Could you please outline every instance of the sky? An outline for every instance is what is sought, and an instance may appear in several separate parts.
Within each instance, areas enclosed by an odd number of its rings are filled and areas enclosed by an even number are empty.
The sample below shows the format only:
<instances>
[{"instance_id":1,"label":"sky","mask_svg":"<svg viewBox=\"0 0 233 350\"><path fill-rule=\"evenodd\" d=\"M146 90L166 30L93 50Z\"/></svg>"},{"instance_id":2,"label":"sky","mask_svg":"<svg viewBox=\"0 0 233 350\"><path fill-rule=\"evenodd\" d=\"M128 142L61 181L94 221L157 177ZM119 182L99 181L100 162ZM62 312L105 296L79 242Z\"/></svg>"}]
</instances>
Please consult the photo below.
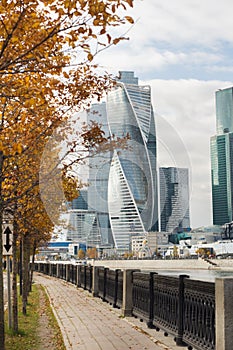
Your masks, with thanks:
<instances>
[{"instance_id":1,"label":"sky","mask_svg":"<svg viewBox=\"0 0 233 350\"><path fill-rule=\"evenodd\" d=\"M134 8L126 13L134 18L135 24L131 27L119 28L119 34L129 37L129 39L107 49L97 56L97 62L109 72L115 75L120 71L125 70L134 71L139 80L140 84L150 84L152 91L152 102L155 114L157 139L158 143L158 166L169 166L188 167L190 175L190 205L191 227L195 228L212 224L211 184L210 171L210 137L215 134L215 90L233 86L233 25L232 21L233 5L232 0L213 1L209 0L134 0Z\"/></svg>"}]
</instances>

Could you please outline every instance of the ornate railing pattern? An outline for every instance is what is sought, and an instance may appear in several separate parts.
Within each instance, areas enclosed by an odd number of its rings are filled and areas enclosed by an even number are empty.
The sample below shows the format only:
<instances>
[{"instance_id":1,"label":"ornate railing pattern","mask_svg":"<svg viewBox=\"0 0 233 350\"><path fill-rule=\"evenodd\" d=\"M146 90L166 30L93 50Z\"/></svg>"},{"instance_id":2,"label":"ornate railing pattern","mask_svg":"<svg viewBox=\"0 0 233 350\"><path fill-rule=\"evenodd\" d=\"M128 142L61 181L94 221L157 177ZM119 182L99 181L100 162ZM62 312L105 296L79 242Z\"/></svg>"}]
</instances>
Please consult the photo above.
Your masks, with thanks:
<instances>
[{"instance_id":1,"label":"ornate railing pattern","mask_svg":"<svg viewBox=\"0 0 233 350\"><path fill-rule=\"evenodd\" d=\"M106 269L106 287L105 300L111 304L112 304L114 308L116 306L117 292L117 270L112 270Z\"/></svg>"},{"instance_id":2,"label":"ornate railing pattern","mask_svg":"<svg viewBox=\"0 0 233 350\"><path fill-rule=\"evenodd\" d=\"M186 344L200 350L215 350L215 284L206 282L189 280L188 276L182 275L178 277L164 276L152 273L133 272L133 315L138 317L147 322L149 327L154 326L157 330L161 329L174 335L177 345Z\"/></svg>"},{"instance_id":3,"label":"ornate railing pattern","mask_svg":"<svg viewBox=\"0 0 233 350\"><path fill-rule=\"evenodd\" d=\"M178 325L177 321L178 309L179 287L179 278L157 275L153 275L154 306L153 325L156 327L161 328L165 330L169 330L173 334L177 334L178 330Z\"/></svg>"},{"instance_id":4,"label":"ornate railing pattern","mask_svg":"<svg viewBox=\"0 0 233 350\"><path fill-rule=\"evenodd\" d=\"M215 287L214 283L211 283L186 279L185 278L184 285L184 319L183 340L187 343L194 346L197 349L203 350L208 349L215 350Z\"/></svg>"},{"instance_id":5,"label":"ornate railing pattern","mask_svg":"<svg viewBox=\"0 0 233 350\"><path fill-rule=\"evenodd\" d=\"M154 301L153 295L152 284L153 280L152 279L153 273L134 272L133 275L133 315L138 317L147 322L147 324L150 328L152 326L153 314L153 299Z\"/></svg>"}]
</instances>

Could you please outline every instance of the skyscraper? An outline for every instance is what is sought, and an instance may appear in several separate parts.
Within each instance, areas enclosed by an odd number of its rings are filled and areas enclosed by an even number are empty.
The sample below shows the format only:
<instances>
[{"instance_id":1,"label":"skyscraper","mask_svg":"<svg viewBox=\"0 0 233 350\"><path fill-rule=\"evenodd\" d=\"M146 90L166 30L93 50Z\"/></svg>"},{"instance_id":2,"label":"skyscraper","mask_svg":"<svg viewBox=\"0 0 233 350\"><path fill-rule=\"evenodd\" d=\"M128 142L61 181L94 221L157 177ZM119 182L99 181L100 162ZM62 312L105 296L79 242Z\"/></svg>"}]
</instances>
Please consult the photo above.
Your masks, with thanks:
<instances>
[{"instance_id":1,"label":"skyscraper","mask_svg":"<svg viewBox=\"0 0 233 350\"><path fill-rule=\"evenodd\" d=\"M138 81L133 72L121 72L115 88L108 95L106 104L109 127L111 134L120 137L129 133L130 139L127 150L115 150L112 158L109 176L108 191L108 203L110 223L112 231L115 247L119 249L125 250L129 249L131 235L140 234L144 234L150 230L158 230L158 211L157 178L156 165L157 161L156 146L156 140L154 116L151 100L151 91L149 86L139 86Z\"/></svg>"},{"instance_id":2,"label":"skyscraper","mask_svg":"<svg viewBox=\"0 0 233 350\"><path fill-rule=\"evenodd\" d=\"M232 206L233 200L233 88L231 87L216 92L216 115L217 135L211 137L211 170L212 192L213 225L222 225L233 220Z\"/></svg>"},{"instance_id":3,"label":"skyscraper","mask_svg":"<svg viewBox=\"0 0 233 350\"><path fill-rule=\"evenodd\" d=\"M160 219L161 231L172 232L176 230L190 227L189 206L189 182L188 169L184 168L169 167L167 168L163 167L159 169L160 189Z\"/></svg>"},{"instance_id":4,"label":"skyscraper","mask_svg":"<svg viewBox=\"0 0 233 350\"><path fill-rule=\"evenodd\" d=\"M105 245L109 244L112 245L113 243L112 234L109 220L108 203L108 189L109 173L112 154L109 150L108 152L100 152L90 159L89 163L88 186L88 210L96 211L101 235L101 243ZM87 122L91 122L92 120L99 123L104 133L104 137L108 137L110 133L108 124L107 119L106 109L106 105L103 101L103 103L93 104L87 114Z\"/></svg>"},{"instance_id":5,"label":"skyscraper","mask_svg":"<svg viewBox=\"0 0 233 350\"><path fill-rule=\"evenodd\" d=\"M133 72L120 72L120 76L114 89L108 94L106 103L92 105L87 114L87 121L93 120L101 123L106 136L110 135L120 137L128 134L130 138L127 149L117 149L113 152L98 154L90 159L89 166L87 197L87 204L88 208L78 212L74 210L73 217L73 224L80 231L77 237L83 237L92 233L94 228L99 228L100 244L113 244L117 250L125 251L130 250L131 236L139 235L158 230L158 206L157 183L157 172L156 168L157 162L156 139L154 115L151 100L151 91L149 86L139 86L138 81ZM86 223L91 224L89 228Z\"/></svg>"},{"instance_id":6,"label":"skyscraper","mask_svg":"<svg viewBox=\"0 0 233 350\"><path fill-rule=\"evenodd\" d=\"M74 241L83 241L88 240L89 243L101 245L113 245L112 235L110 226L108 210L108 181L111 156L111 152L107 152L103 153L99 153L91 157L89 161L87 178L86 180L88 185L85 190L80 190L80 196L71 202L70 219L69 223L68 240L71 236ZM106 103L99 103L97 104L92 104L86 115L86 120L88 124L92 121L99 123L107 138L109 135L109 128L107 123L106 108Z\"/></svg>"},{"instance_id":7,"label":"skyscraper","mask_svg":"<svg viewBox=\"0 0 233 350\"><path fill-rule=\"evenodd\" d=\"M88 210L88 201L87 197L88 193L87 190L80 190L78 198L74 199L73 201L68 203L68 207L69 219L67 235L67 240L74 242L80 242L92 245L101 244L101 235L99 222L97 212L92 210Z\"/></svg>"}]
</instances>

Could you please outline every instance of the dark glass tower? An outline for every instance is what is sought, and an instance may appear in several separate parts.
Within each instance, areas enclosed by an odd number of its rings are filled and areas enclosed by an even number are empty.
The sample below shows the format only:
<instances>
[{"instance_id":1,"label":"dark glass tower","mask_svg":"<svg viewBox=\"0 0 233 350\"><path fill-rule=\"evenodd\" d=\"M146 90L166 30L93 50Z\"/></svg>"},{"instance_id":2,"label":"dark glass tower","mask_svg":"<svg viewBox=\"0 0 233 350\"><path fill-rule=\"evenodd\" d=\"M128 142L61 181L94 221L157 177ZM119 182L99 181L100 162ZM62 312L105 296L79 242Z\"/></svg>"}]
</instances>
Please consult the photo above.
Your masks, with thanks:
<instances>
[{"instance_id":1,"label":"dark glass tower","mask_svg":"<svg viewBox=\"0 0 233 350\"><path fill-rule=\"evenodd\" d=\"M232 210L233 196L233 87L216 91L216 115L217 135L211 137L211 170L212 192L213 225L222 225L233 220Z\"/></svg>"},{"instance_id":2,"label":"dark glass tower","mask_svg":"<svg viewBox=\"0 0 233 350\"><path fill-rule=\"evenodd\" d=\"M160 219L161 231L171 232L170 233L174 232L178 229L188 228L190 227L189 204L189 178L188 169L184 168L169 167L167 168L164 167L159 169L160 187Z\"/></svg>"}]
</instances>

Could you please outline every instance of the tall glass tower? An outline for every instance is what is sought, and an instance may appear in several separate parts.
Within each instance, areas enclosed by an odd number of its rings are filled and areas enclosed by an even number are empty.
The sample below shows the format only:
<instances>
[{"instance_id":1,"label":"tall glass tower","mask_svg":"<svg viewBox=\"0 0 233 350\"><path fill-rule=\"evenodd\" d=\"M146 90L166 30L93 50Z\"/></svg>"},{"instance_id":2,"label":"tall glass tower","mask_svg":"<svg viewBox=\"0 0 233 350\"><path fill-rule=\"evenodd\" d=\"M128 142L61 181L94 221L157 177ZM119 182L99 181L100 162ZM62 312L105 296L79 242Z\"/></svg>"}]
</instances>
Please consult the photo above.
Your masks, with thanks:
<instances>
[{"instance_id":1,"label":"tall glass tower","mask_svg":"<svg viewBox=\"0 0 233 350\"><path fill-rule=\"evenodd\" d=\"M67 234L68 239L79 242L87 242L90 244L97 244L100 246L113 246L113 242L109 219L108 208L108 183L111 158L111 152L104 152L93 155L89 160L87 179L88 186L87 186L86 190L81 190L79 197L71 202L69 211L70 217L68 235ZM92 121L98 122L107 138L109 135L109 128L107 122L106 107L106 103L97 103L91 105L85 116L88 124Z\"/></svg>"},{"instance_id":2,"label":"tall glass tower","mask_svg":"<svg viewBox=\"0 0 233 350\"><path fill-rule=\"evenodd\" d=\"M156 147L156 138L154 116L151 100L151 93L150 86L139 86L138 79L134 76L134 72L121 72L116 86L108 95L106 104L107 110L107 117L111 134L120 137L128 134L130 138L127 150L115 150L112 158L109 175L108 192L108 202L109 216L115 247L120 250L129 250L131 235L139 235L144 234L150 230L154 231L158 230L158 206L157 183L157 175L156 166L157 162Z\"/></svg>"},{"instance_id":3,"label":"tall glass tower","mask_svg":"<svg viewBox=\"0 0 233 350\"><path fill-rule=\"evenodd\" d=\"M89 160L88 188L88 209L95 211L98 219L101 235L101 245L113 245L112 235L111 230L109 219L108 206L108 188L109 174L112 152L108 151L109 152L102 152L98 153ZM110 135L109 128L107 121L106 107L106 103L97 103L92 105L87 114L87 121L89 122L94 121L99 123L103 132L105 137L107 137Z\"/></svg>"},{"instance_id":4,"label":"tall glass tower","mask_svg":"<svg viewBox=\"0 0 233 350\"><path fill-rule=\"evenodd\" d=\"M160 219L161 231L165 231L171 233L176 231L177 229L188 228L190 227L189 204L189 177L187 168L180 168L172 167L164 168L164 167L159 169L160 187L160 212L161 210Z\"/></svg>"},{"instance_id":5,"label":"tall glass tower","mask_svg":"<svg viewBox=\"0 0 233 350\"><path fill-rule=\"evenodd\" d=\"M218 225L222 225L233 220L232 204L233 202L233 87L216 91L216 115L217 135L211 137L211 169L212 191L213 224Z\"/></svg>"}]
</instances>

